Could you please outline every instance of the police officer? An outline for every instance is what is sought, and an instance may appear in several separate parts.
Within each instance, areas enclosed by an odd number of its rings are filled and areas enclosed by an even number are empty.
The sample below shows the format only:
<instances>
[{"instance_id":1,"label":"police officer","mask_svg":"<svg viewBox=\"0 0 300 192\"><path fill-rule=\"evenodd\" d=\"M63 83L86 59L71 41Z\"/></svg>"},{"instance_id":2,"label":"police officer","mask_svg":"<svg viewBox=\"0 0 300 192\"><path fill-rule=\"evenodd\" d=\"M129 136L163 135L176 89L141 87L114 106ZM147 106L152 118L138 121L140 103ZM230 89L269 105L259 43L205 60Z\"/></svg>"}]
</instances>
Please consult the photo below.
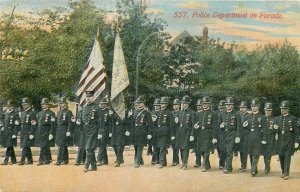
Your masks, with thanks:
<instances>
[{"instance_id":1,"label":"police officer","mask_svg":"<svg viewBox=\"0 0 300 192\"><path fill-rule=\"evenodd\" d=\"M187 170L189 154L189 151L192 145L189 143L194 141L194 137L190 135L194 124L194 113L189 107L190 101L190 97L186 95L186 96L183 97L181 101L182 105L182 109L179 114L179 127L175 137L177 138L176 143L177 148L180 150L180 155L182 163L182 165L179 169Z\"/></svg>"},{"instance_id":2,"label":"police officer","mask_svg":"<svg viewBox=\"0 0 300 192\"><path fill-rule=\"evenodd\" d=\"M25 164L25 160L27 157L27 164L33 164L32 154L31 149L30 147L34 146L34 141L35 133L37 126L36 112L32 109L29 99L29 98L26 97L22 99L23 112L22 110L20 117L21 122L20 141L20 147L22 148L21 161L20 159L19 165L23 165Z\"/></svg>"},{"instance_id":3,"label":"police officer","mask_svg":"<svg viewBox=\"0 0 300 192\"><path fill-rule=\"evenodd\" d=\"M202 155L199 149L198 148L197 141L198 137L196 137L194 141L194 147L196 159L194 167L196 167L196 168L200 166L201 166L201 155ZM195 123L199 119L201 114L203 110L202 101L202 99L198 99L196 105L196 110L198 110L194 113L195 119Z\"/></svg>"},{"instance_id":4,"label":"police officer","mask_svg":"<svg viewBox=\"0 0 300 192\"><path fill-rule=\"evenodd\" d=\"M125 137L126 127L125 123L126 123L125 119L121 119L118 114L114 112L112 116L112 122L114 122L114 124L112 126L112 131L111 143L110 143L114 150L116 156L115 167L120 167L120 165L124 163L123 152L124 152L125 142Z\"/></svg>"},{"instance_id":5,"label":"police officer","mask_svg":"<svg viewBox=\"0 0 300 192\"><path fill-rule=\"evenodd\" d=\"M252 99L251 103L251 107L252 113L247 115L243 122L243 127L247 129L248 129L247 151L250 156L252 160L251 165L251 174L253 177L257 175L257 165L259 160L259 156L261 155L263 145L267 144L266 139L266 124L265 117L261 114L259 112L260 103L259 103L258 99Z\"/></svg>"},{"instance_id":6,"label":"police officer","mask_svg":"<svg viewBox=\"0 0 300 192\"><path fill-rule=\"evenodd\" d=\"M78 106L78 110L77 115L75 128L74 135L74 143L78 148L77 152L77 156L74 164L75 166L79 166L80 164L84 164L86 158L86 154L84 138L84 134L83 123L81 122L82 118L82 107Z\"/></svg>"},{"instance_id":7,"label":"police officer","mask_svg":"<svg viewBox=\"0 0 300 192\"><path fill-rule=\"evenodd\" d=\"M154 109L155 110L151 112L151 115L153 123L152 136L151 140L149 140L150 145L148 145L149 149L151 147L153 147L152 157L151 164L154 165L159 163L159 159L160 149L158 146L157 142L158 132L158 117L160 113L161 109L161 107L160 98L159 100L158 98L154 100L154 105L153 103Z\"/></svg>"},{"instance_id":8,"label":"police officer","mask_svg":"<svg viewBox=\"0 0 300 192\"><path fill-rule=\"evenodd\" d=\"M138 106L137 105L138 108L134 114L133 118L134 122L134 127L132 131L132 133L126 133L128 134L126 135L131 134L133 135L133 143L135 150L134 163L134 167L138 168L145 163L144 162L142 156L143 149L147 144L147 140L150 140L152 137L152 127L153 125L151 115L149 111L145 109L145 101L143 96L139 96L136 100L135 102Z\"/></svg>"},{"instance_id":9,"label":"police officer","mask_svg":"<svg viewBox=\"0 0 300 192\"><path fill-rule=\"evenodd\" d=\"M224 143L224 148L226 155L225 166L223 170L223 173L227 174L231 172L232 172L232 165L233 153L235 144L239 143L240 141L240 129L241 125L240 115L235 111L234 110L234 105L233 98L231 97L227 97L225 101L226 111L226 112L221 113L219 117L219 123L218 121L220 136L222 133L223 137L220 137L221 143Z\"/></svg>"},{"instance_id":10,"label":"police officer","mask_svg":"<svg viewBox=\"0 0 300 192\"><path fill-rule=\"evenodd\" d=\"M217 140L218 140L217 144L217 148L219 160L219 169L222 170L224 169L226 157L225 145L225 141L224 136L225 138L225 131L224 133L223 129L218 129ZM218 112L217 110L218 119L219 119L221 114L225 112L226 112L225 100L220 100L218 104Z\"/></svg>"},{"instance_id":11,"label":"police officer","mask_svg":"<svg viewBox=\"0 0 300 192\"><path fill-rule=\"evenodd\" d=\"M170 140L174 140L175 138L175 134L173 131L173 117L171 113L167 108L169 101L168 97L161 97L160 103L161 105L161 109L158 115L157 120L157 145L159 149L159 168L163 168L163 167L167 166L167 162L166 155L168 151L167 150L170 144Z\"/></svg>"},{"instance_id":12,"label":"police officer","mask_svg":"<svg viewBox=\"0 0 300 192\"><path fill-rule=\"evenodd\" d=\"M211 102L209 97L208 96L204 96L202 100L202 105L203 109L195 119L194 129L192 129L192 133L190 134L194 137L197 137L195 145L199 153L203 153L203 161L202 172L206 172L207 170L211 168L209 159L210 151L214 148L213 145L217 143L217 125L218 123L217 114L213 112L210 108Z\"/></svg>"},{"instance_id":13,"label":"police officer","mask_svg":"<svg viewBox=\"0 0 300 192\"><path fill-rule=\"evenodd\" d=\"M97 155L98 162L98 166L107 165L108 165L107 146L110 142L110 139L112 135L112 128L114 123L113 121L112 114L113 116L113 111L108 108L109 99L108 98L104 98L101 102L101 107L103 115L103 125L104 126L100 127L98 138L98 157Z\"/></svg>"},{"instance_id":14,"label":"police officer","mask_svg":"<svg viewBox=\"0 0 300 192\"><path fill-rule=\"evenodd\" d=\"M248 134L249 130L247 129L240 129L240 136L241 140L238 146L238 149L240 153L240 159L241 167L239 170L243 172L247 171L246 170L247 164L248 153L247 152L247 146ZM243 101L241 101L239 108L239 113L241 117L241 122L244 122L244 120L248 114L247 109L247 102Z\"/></svg>"},{"instance_id":15,"label":"police officer","mask_svg":"<svg viewBox=\"0 0 300 192\"><path fill-rule=\"evenodd\" d=\"M180 102L180 99L174 99L173 104L173 111L171 112L173 116L173 128L172 128L175 135L175 137L178 130L179 124ZM176 136L172 141L171 139L171 144L173 152L172 165L173 166L177 166L179 163L179 150L176 145Z\"/></svg>"},{"instance_id":16,"label":"police officer","mask_svg":"<svg viewBox=\"0 0 300 192\"><path fill-rule=\"evenodd\" d=\"M296 118L295 117L290 115L289 112L289 102L287 101L282 101L280 106L281 112L281 116L277 117L276 120L276 125L274 125L277 130L278 134L278 142L276 148L277 153L279 156L280 164L282 173L281 178L283 178L286 180L290 179L289 178L290 168L291 157L294 153L294 149L297 149L299 146L299 128L297 128Z\"/></svg>"},{"instance_id":17,"label":"police officer","mask_svg":"<svg viewBox=\"0 0 300 192\"><path fill-rule=\"evenodd\" d=\"M102 122L103 115L100 108L97 104L94 103L94 91L89 90L85 92L86 98L86 103L83 108L80 122L83 124L84 145L86 152L86 158L84 166L84 172L92 171L96 171L97 169L96 163L95 150L97 147L97 137L99 133L99 126L100 128L102 126L101 122ZM91 169L88 168L91 166Z\"/></svg>"},{"instance_id":18,"label":"police officer","mask_svg":"<svg viewBox=\"0 0 300 192\"><path fill-rule=\"evenodd\" d=\"M43 98L41 102L42 109L43 110L38 113L37 118L38 122L38 126L36 134L36 143L39 148L40 146L40 152L38 166L45 164L50 164L51 156L50 148L52 145L54 139L56 122L55 116L54 112L53 112L49 109L50 107L49 99L47 98Z\"/></svg>"},{"instance_id":19,"label":"police officer","mask_svg":"<svg viewBox=\"0 0 300 192\"><path fill-rule=\"evenodd\" d=\"M266 132L267 130L266 137L266 142L267 142L263 147L263 151L265 168L264 173L267 174L270 172L270 168L271 158L275 153L275 144L276 136L278 139L277 131L278 130L274 128L275 120L275 119L272 114L272 103L267 102L266 104L265 102L264 112L265 110L266 126Z\"/></svg>"},{"instance_id":20,"label":"police officer","mask_svg":"<svg viewBox=\"0 0 300 192\"><path fill-rule=\"evenodd\" d=\"M56 143L59 148L58 147L58 152L57 161L55 165L68 164L69 160L68 153L68 148L67 148L70 144L72 128L73 128L75 120L73 115L71 111L68 109L68 105L66 99L66 97L61 97L58 102L60 109L57 113L57 122L56 139Z\"/></svg>"},{"instance_id":21,"label":"police officer","mask_svg":"<svg viewBox=\"0 0 300 192\"><path fill-rule=\"evenodd\" d=\"M5 149L6 147L6 152L4 161L1 165L7 165L9 160L10 157L11 159L11 164L16 164L16 158L14 148L17 144L17 140L18 128L20 121L18 113L16 112L14 108L14 104L12 100L8 100L6 106L6 111L4 115L4 121L2 131L2 145Z\"/></svg>"}]
</instances>

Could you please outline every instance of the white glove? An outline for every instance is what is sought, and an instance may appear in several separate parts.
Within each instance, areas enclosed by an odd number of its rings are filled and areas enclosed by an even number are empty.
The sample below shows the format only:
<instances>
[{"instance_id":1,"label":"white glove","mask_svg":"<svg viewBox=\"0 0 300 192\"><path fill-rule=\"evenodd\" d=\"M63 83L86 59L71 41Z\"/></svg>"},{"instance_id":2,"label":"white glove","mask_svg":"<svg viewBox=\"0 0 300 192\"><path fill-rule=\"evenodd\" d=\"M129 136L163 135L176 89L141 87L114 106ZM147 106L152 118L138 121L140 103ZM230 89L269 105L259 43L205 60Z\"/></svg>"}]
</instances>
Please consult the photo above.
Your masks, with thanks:
<instances>
[{"instance_id":1,"label":"white glove","mask_svg":"<svg viewBox=\"0 0 300 192\"><path fill-rule=\"evenodd\" d=\"M195 125L194 123L194 128L197 129L200 127L199 123L198 121Z\"/></svg>"},{"instance_id":2,"label":"white glove","mask_svg":"<svg viewBox=\"0 0 300 192\"><path fill-rule=\"evenodd\" d=\"M156 115L152 115L152 120L153 122L156 121L157 117Z\"/></svg>"},{"instance_id":3,"label":"white glove","mask_svg":"<svg viewBox=\"0 0 300 192\"><path fill-rule=\"evenodd\" d=\"M79 125L81 124L81 121L78 119L77 118L76 124Z\"/></svg>"},{"instance_id":4,"label":"white glove","mask_svg":"<svg viewBox=\"0 0 300 192\"><path fill-rule=\"evenodd\" d=\"M66 132L66 136L69 137L71 135L70 132Z\"/></svg>"},{"instance_id":5,"label":"white glove","mask_svg":"<svg viewBox=\"0 0 300 192\"><path fill-rule=\"evenodd\" d=\"M223 121L220 125L220 128L224 128L225 127L225 123Z\"/></svg>"},{"instance_id":6,"label":"white glove","mask_svg":"<svg viewBox=\"0 0 300 192\"><path fill-rule=\"evenodd\" d=\"M98 134L98 139L102 139L102 135Z\"/></svg>"},{"instance_id":7,"label":"white glove","mask_svg":"<svg viewBox=\"0 0 300 192\"><path fill-rule=\"evenodd\" d=\"M152 135L147 135L147 138L148 140L152 138Z\"/></svg>"},{"instance_id":8,"label":"white glove","mask_svg":"<svg viewBox=\"0 0 300 192\"><path fill-rule=\"evenodd\" d=\"M277 142L278 138L278 134L275 135L275 139Z\"/></svg>"},{"instance_id":9,"label":"white glove","mask_svg":"<svg viewBox=\"0 0 300 192\"><path fill-rule=\"evenodd\" d=\"M190 136L190 139L189 139L191 142L194 141L194 136Z\"/></svg>"},{"instance_id":10,"label":"white glove","mask_svg":"<svg viewBox=\"0 0 300 192\"><path fill-rule=\"evenodd\" d=\"M212 139L212 143L215 144L217 143L217 139Z\"/></svg>"},{"instance_id":11,"label":"white glove","mask_svg":"<svg viewBox=\"0 0 300 192\"><path fill-rule=\"evenodd\" d=\"M132 110L129 110L128 112L128 116L129 118L132 114Z\"/></svg>"},{"instance_id":12,"label":"white glove","mask_svg":"<svg viewBox=\"0 0 300 192\"><path fill-rule=\"evenodd\" d=\"M175 138L173 135L171 138L172 142Z\"/></svg>"},{"instance_id":13,"label":"white glove","mask_svg":"<svg viewBox=\"0 0 300 192\"><path fill-rule=\"evenodd\" d=\"M274 126L274 129L278 129L279 127L276 123Z\"/></svg>"},{"instance_id":14,"label":"white glove","mask_svg":"<svg viewBox=\"0 0 300 192\"><path fill-rule=\"evenodd\" d=\"M2 126L1 131L4 131L4 127L3 128Z\"/></svg>"},{"instance_id":15,"label":"white glove","mask_svg":"<svg viewBox=\"0 0 300 192\"><path fill-rule=\"evenodd\" d=\"M49 134L49 140L52 140L53 139L53 135L51 134Z\"/></svg>"},{"instance_id":16,"label":"white glove","mask_svg":"<svg viewBox=\"0 0 300 192\"><path fill-rule=\"evenodd\" d=\"M235 139L235 143L240 143L240 137L236 137Z\"/></svg>"},{"instance_id":17,"label":"white glove","mask_svg":"<svg viewBox=\"0 0 300 192\"><path fill-rule=\"evenodd\" d=\"M126 131L125 134L126 136L130 136L130 132Z\"/></svg>"},{"instance_id":18,"label":"white glove","mask_svg":"<svg viewBox=\"0 0 300 192\"><path fill-rule=\"evenodd\" d=\"M34 137L34 135L29 135L29 139L32 140Z\"/></svg>"},{"instance_id":19,"label":"white glove","mask_svg":"<svg viewBox=\"0 0 300 192\"><path fill-rule=\"evenodd\" d=\"M248 125L248 121L246 121L243 123L243 127L247 127Z\"/></svg>"},{"instance_id":20,"label":"white glove","mask_svg":"<svg viewBox=\"0 0 300 192\"><path fill-rule=\"evenodd\" d=\"M260 142L265 145L266 144L268 143L265 141Z\"/></svg>"},{"instance_id":21,"label":"white glove","mask_svg":"<svg viewBox=\"0 0 300 192\"><path fill-rule=\"evenodd\" d=\"M109 133L109 137L112 137L112 133Z\"/></svg>"},{"instance_id":22,"label":"white glove","mask_svg":"<svg viewBox=\"0 0 300 192\"><path fill-rule=\"evenodd\" d=\"M16 139L16 135L12 135L13 140L15 137Z\"/></svg>"},{"instance_id":23,"label":"white glove","mask_svg":"<svg viewBox=\"0 0 300 192\"><path fill-rule=\"evenodd\" d=\"M294 146L295 149L299 147L299 143L295 143Z\"/></svg>"},{"instance_id":24,"label":"white glove","mask_svg":"<svg viewBox=\"0 0 300 192\"><path fill-rule=\"evenodd\" d=\"M175 117L175 123L178 123L179 121L178 117Z\"/></svg>"},{"instance_id":25,"label":"white glove","mask_svg":"<svg viewBox=\"0 0 300 192\"><path fill-rule=\"evenodd\" d=\"M109 115L112 115L113 113L113 111L111 110L109 110Z\"/></svg>"}]
</instances>

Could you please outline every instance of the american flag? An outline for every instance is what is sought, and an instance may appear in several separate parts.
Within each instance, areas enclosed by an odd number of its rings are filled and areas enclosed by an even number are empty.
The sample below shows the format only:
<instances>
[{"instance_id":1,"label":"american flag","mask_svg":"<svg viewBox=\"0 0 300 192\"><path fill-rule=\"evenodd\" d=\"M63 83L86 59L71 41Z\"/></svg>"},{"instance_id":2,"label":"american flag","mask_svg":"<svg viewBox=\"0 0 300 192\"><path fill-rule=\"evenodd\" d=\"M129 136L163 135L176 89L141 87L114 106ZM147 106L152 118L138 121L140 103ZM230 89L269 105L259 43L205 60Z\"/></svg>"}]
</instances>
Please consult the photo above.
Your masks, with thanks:
<instances>
[{"instance_id":1,"label":"american flag","mask_svg":"<svg viewBox=\"0 0 300 192\"><path fill-rule=\"evenodd\" d=\"M79 103L82 107L85 103L85 91L87 90L91 91L91 90L95 92L94 97L95 100L99 97L104 90L105 90L106 78L105 68L103 64L103 57L100 49L100 45L97 39L96 38L89 58L85 66L84 66L82 74L79 82L77 87L77 91L76 94L79 100Z\"/></svg>"}]
</instances>

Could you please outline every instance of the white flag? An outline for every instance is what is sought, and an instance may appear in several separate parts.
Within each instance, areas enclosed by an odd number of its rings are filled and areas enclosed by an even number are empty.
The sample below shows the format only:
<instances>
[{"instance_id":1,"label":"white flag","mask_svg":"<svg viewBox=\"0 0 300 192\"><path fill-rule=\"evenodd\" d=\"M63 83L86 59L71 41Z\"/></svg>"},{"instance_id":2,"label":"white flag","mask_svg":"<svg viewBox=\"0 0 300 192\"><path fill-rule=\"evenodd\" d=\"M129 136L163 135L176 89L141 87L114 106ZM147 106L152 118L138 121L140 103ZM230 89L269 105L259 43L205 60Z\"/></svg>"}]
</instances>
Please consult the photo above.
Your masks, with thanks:
<instances>
[{"instance_id":1,"label":"white flag","mask_svg":"<svg viewBox=\"0 0 300 192\"><path fill-rule=\"evenodd\" d=\"M111 95L111 105L115 111L119 116L122 120L125 116L125 108L124 97L122 92L129 84L129 79L123 51L121 41L119 34L118 32L115 39L114 55L112 73Z\"/></svg>"}]
</instances>

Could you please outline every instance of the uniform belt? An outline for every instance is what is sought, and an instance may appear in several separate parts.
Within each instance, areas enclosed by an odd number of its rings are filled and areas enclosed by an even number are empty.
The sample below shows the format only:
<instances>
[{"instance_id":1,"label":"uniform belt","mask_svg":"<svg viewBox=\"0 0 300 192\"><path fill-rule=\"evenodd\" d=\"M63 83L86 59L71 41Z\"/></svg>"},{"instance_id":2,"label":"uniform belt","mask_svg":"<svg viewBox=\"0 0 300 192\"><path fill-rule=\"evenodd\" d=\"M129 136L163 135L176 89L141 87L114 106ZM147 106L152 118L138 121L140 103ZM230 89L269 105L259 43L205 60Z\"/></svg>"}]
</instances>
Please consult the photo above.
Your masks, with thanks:
<instances>
[{"instance_id":1,"label":"uniform belt","mask_svg":"<svg viewBox=\"0 0 300 192\"><path fill-rule=\"evenodd\" d=\"M262 131L260 129L250 129L251 133L252 132Z\"/></svg>"}]
</instances>

